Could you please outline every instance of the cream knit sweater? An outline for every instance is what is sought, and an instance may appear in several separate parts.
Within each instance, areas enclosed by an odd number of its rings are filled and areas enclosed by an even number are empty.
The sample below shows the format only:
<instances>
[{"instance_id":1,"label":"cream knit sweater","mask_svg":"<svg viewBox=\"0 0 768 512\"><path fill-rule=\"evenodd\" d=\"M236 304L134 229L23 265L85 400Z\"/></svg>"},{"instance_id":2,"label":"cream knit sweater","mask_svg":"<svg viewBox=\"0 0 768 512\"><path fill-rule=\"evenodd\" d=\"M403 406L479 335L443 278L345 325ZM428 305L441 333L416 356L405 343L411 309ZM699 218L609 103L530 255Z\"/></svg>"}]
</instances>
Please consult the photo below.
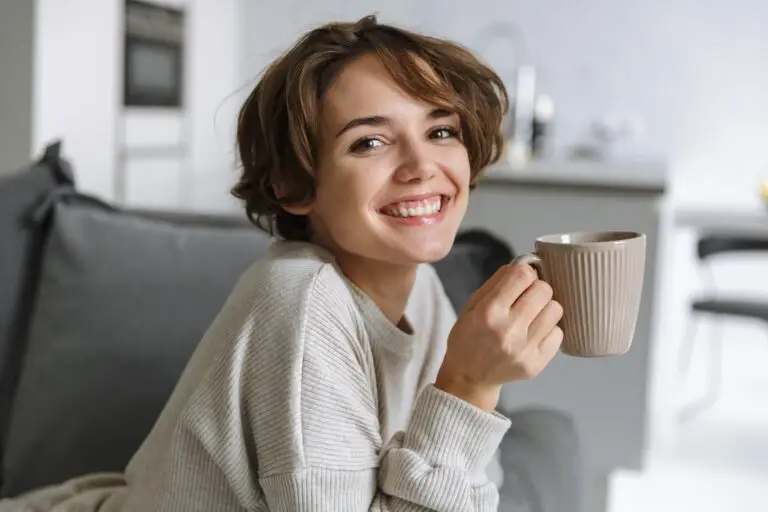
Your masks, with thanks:
<instances>
[{"instance_id":1,"label":"cream knit sweater","mask_svg":"<svg viewBox=\"0 0 768 512\"><path fill-rule=\"evenodd\" d=\"M422 264L400 329L387 320L373 302L342 275L329 254L311 243L279 242L273 245L267 258L254 264L243 276L190 361L158 422L127 468L124 486L113 486L109 491L92 487L89 483L101 481L93 475L67 487L70 496L50 511L95 510L114 512L365 511L492 511L498 507L498 491L484 473L510 423L501 415L482 411L431 386L445 351L445 340L456 317L432 267ZM90 502L93 508L74 508Z\"/></svg>"}]
</instances>

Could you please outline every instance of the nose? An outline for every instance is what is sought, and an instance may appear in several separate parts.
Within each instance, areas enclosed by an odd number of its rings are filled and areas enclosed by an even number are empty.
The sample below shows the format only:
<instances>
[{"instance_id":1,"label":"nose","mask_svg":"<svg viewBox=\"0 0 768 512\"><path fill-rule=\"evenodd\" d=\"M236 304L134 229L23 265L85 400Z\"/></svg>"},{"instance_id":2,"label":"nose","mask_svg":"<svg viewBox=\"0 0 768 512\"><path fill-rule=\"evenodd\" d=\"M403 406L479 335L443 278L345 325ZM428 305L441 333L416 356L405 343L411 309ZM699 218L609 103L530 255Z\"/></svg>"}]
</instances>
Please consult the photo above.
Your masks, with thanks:
<instances>
[{"instance_id":1,"label":"nose","mask_svg":"<svg viewBox=\"0 0 768 512\"><path fill-rule=\"evenodd\" d=\"M417 140L409 140L401 143L401 159L395 173L395 179L402 183L419 183L427 181L433 178L437 173L437 166L431 154L430 149L425 142Z\"/></svg>"}]
</instances>

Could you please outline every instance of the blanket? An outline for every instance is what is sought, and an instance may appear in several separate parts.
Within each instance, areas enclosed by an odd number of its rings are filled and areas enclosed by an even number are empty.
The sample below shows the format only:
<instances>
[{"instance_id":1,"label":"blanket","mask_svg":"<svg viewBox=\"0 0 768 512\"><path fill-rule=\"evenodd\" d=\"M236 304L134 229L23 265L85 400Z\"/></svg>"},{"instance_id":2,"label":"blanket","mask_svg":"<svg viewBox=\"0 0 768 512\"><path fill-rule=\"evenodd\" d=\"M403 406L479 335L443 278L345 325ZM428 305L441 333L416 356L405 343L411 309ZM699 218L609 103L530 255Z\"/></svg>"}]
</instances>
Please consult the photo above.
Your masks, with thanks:
<instances>
[{"instance_id":1,"label":"blanket","mask_svg":"<svg viewBox=\"0 0 768 512\"><path fill-rule=\"evenodd\" d=\"M0 512L120 512L127 488L124 476L119 473L97 473L73 479L64 483L30 491L15 498L0 500Z\"/></svg>"}]
</instances>

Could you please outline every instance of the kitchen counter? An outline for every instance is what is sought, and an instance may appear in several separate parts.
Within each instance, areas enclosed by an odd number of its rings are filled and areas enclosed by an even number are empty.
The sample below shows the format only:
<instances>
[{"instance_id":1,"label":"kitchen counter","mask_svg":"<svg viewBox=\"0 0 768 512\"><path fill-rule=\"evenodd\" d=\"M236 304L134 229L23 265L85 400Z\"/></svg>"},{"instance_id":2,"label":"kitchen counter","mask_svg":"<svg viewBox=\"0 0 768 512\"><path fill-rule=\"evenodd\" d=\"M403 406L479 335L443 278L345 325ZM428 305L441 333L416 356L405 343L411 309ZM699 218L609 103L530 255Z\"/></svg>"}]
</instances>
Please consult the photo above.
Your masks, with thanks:
<instances>
[{"instance_id":1,"label":"kitchen counter","mask_svg":"<svg viewBox=\"0 0 768 512\"><path fill-rule=\"evenodd\" d=\"M502 164L486 170L482 182L490 184L510 184L527 187L568 187L574 189L611 192L626 194L662 194L668 189L667 168L663 162L640 162L543 160L532 162L523 167L517 168Z\"/></svg>"},{"instance_id":2,"label":"kitchen counter","mask_svg":"<svg viewBox=\"0 0 768 512\"><path fill-rule=\"evenodd\" d=\"M675 227L692 229L696 231L705 231L709 233L721 233L755 235L768 235L768 208L741 206L713 205L681 205L675 207L673 219Z\"/></svg>"}]
</instances>

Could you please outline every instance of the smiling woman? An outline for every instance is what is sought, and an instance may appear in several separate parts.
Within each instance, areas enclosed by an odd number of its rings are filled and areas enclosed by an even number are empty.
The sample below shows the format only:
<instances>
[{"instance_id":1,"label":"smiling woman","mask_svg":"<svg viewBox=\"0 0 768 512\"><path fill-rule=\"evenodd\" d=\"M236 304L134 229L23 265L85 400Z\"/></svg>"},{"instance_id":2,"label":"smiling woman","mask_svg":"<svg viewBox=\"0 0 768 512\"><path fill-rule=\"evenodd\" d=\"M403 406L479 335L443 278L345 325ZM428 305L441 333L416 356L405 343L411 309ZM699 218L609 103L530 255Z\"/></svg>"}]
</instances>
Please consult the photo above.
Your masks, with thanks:
<instances>
[{"instance_id":1,"label":"smiling woman","mask_svg":"<svg viewBox=\"0 0 768 512\"><path fill-rule=\"evenodd\" d=\"M346 275L370 294L384 293L366 282L373 268L397 281L402 272L391 265L408 265L439 260L449 252L466 208L469 189L481 170L499 158L503 141L499 128L507 107L506 92L500 78L465 49L450 42L378 24L372 15L354 24L330 24L309 33L264 72L263 77L243 107L239 116L238 143L243 170L233 193L244 201L248 215L257 225L288 240L311 241L330 250ZM392 319L403 312L385 307Z\"/></svg>"},{"instance_id":2,"label":"smiling woman","mask_svg":"<svg viewBox=\"0 0 768 512\"><path fill-rule=\"evenodd\" d=\"M145 512L208 511L491 511L498 506L498 490L485 473L510 423L495 410L503 383L535 377L556 354L563 336L557 324L563 314L550 289L529 266L504 266L472 296L458 320L431 263L443 258L451 248L467 206L469 190L483 168L498 159L502 147L501 121L508 105L499 77L459 45L379 23L372 16L355 23L331 23L309 32L267 69L240 112L237 136L242 169L233 193L244 201L249 219L278 237L265 259L255 262L240 280L196 351L152 431L127 468L124 480L90 476L23 498L19 507L61 511Z\"/></svg>"}]
</instances>

